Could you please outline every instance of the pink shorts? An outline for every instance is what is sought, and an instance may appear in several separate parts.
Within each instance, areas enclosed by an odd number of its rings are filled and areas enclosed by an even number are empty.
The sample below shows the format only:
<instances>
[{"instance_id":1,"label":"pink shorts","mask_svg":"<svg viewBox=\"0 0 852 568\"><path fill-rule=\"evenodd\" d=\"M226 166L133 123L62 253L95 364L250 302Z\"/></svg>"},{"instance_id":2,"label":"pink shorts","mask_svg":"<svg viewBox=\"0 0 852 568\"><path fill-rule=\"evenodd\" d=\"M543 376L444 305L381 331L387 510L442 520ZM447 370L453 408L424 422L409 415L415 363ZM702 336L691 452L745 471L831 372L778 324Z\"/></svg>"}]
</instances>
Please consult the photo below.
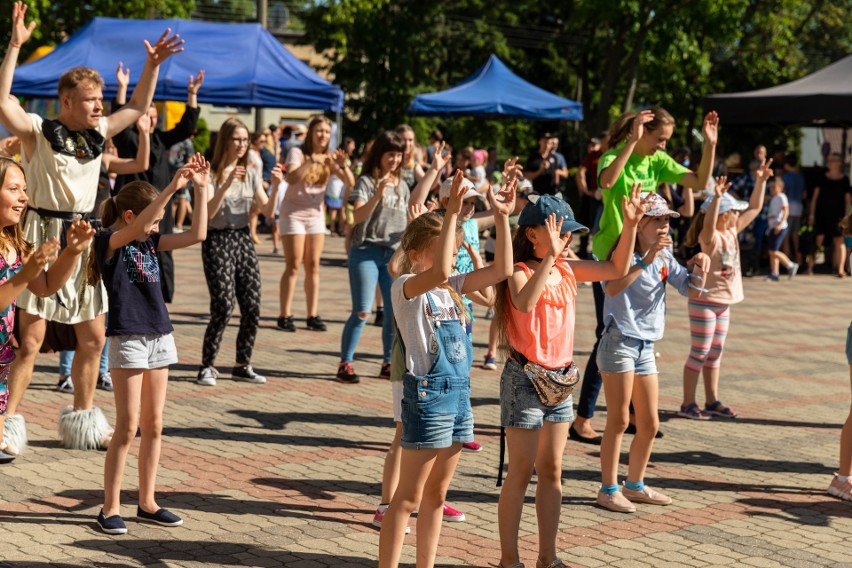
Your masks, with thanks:
<instances>
[{"instance_id":1,"label":"pink shorts","mask_svg":"<svg viewBox=\"0 0 852 568\"><path fill-rule=\"evenodd\" d=\"M325 234L326 230L324 216L317 216L309 219L295 218L293 216L282 214L279 220L279 234L286 235L303 234L301 235Z\"/></svg>"}]
</instances>

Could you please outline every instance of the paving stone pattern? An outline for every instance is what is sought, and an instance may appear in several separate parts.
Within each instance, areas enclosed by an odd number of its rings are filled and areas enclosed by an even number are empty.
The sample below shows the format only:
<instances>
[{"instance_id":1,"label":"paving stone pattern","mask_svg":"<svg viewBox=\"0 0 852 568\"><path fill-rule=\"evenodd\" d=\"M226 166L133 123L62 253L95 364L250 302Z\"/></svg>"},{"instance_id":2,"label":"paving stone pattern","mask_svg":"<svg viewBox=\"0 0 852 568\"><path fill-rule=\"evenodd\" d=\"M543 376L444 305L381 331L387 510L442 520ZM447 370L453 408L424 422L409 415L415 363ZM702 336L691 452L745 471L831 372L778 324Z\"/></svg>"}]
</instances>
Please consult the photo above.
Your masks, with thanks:
<instances>
[{"instance_id":1,"label":"paving stone pattern","mask_svg":"<svg viewBox=\"0 0 852 568\"><path fill-rule=\"evenodd\" d=\"M123 511L130 534L110 537L97 531L94 519L100 506L104 453L61 450L56 435L57 412L71 397L53 390L58 371L56 355L41 356L22 410L29 424L30 450L12 465L0 466L0 567L248 566L273 567L376 566L378 532L370 523L378 501L384 452L393 435L388 382L379 379L380 329L367 325L354 367L364 378L358 386L334 383L342 327L351 305L342 239L329 237L322 268L321 314L330 326L326 334L305 330L301 282L295 304L298 332L276 331L278 280L284 265L266 240L259 246L263 279L263 319L252 364L270 379L267 385L234 383L227 377L233 360L237 317L230 324L218 363L223 375L215 389L194 384L209 302L197 247L176 253L178 290L171 309L181 361L172 368L158 490L160 503L184 516L185 526L169 529L134 522L138 440L133 444L126 474ZM612 513L593 506L600 476L597 448L569 442L564 461L562 523L558 541L562 557L574 566L756 566L851 566L852 504L828 497L824 491L837 462L840 427L849 410L850 382L843 350L849 318L850 281L815 275L775 284L746 280L746 302L733 308L731 332L723 363L721 395L742 416L733 421L694 422L674 417L681 398L681 370L690 344L685 298L670 296L666 339L660 342L662 440L656 442L647 481L675 499L670 507L641 506L634 516ZM467 522L444 524L438 566L486 566L499 560L495 477L499 446L498 372L474 368L471 375L477 439L485 447L481 453L463 455L447 501L467 514ZM594 317L591 287L579 288L575 355L582 369L593 342ZM534 567L537 541L532 482L521 526L522 560ZM481 316L475 327L475 363L481 363L488 324ZM402 564L413 565L416 519L412 519L412 534L406 540ZM112 394L98 391L97 402L113 420ZM594 425L603 429L606 403L602 396ZM621 473L626 475L626 442Z\"/></svg>"}]
</instances>

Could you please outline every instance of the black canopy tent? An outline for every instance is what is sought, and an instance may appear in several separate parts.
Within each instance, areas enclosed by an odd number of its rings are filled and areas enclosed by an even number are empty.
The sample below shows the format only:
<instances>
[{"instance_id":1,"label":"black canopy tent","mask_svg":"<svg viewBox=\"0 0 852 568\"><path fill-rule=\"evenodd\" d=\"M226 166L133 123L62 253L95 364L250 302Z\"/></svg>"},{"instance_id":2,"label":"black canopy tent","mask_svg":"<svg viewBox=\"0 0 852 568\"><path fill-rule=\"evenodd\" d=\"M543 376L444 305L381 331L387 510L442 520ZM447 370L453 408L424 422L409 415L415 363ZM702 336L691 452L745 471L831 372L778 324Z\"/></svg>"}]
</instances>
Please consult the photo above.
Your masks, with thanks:
<instances>
[{"instance_id":1,"label":"black canopy tent","mask_svg":"<svg viewBox=\"0 0 852 568\"><path fill-rule=\"evenodd\" d=\"M725 125L756 125L760 124L808 126L812 125L845 127L852 126L852 54L822 69L795 81L765 89L738 93L709 95L704 100L704 111L716 110Z\"/></svg>"}]
</instances>

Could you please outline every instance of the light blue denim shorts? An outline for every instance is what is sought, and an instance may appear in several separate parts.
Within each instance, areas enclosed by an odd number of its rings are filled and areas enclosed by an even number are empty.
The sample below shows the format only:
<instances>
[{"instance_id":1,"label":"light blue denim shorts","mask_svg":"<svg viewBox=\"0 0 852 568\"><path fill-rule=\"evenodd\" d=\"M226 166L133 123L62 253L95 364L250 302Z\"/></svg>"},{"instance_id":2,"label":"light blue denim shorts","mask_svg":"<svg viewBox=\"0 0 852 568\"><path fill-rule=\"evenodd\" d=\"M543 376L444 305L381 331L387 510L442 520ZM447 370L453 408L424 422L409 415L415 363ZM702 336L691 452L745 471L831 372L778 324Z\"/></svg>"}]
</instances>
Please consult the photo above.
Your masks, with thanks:
<instances>
[{"instance_id":1,"label":"light blue denim shorts","mask_svg":"<svg viewBox=\"0 0 852 568\"><path fill-rule=\"evenodd\" d=\"M630 337L623 335L615 324L610 324L602 334L598 348L596 361L600 372L611 373L625 373L633 371L637 375L652 375L658 373L656 363L654 342Z\"/></svg>"},{"instance_id":2,"label":"light blue denim shorts","mask_svg":"<svg viewBox=\"0 0 852 568\"><path fill-rule=\"evenodd\" d=\"M572 394L559 405L551 407L542 404L535 389L527 376L523 366L512 358L507 360L501 378L500 389L501 423L502 427L510 427L530 429L539 429L543 427L545 421L557 423L572 422L574 419Z\"/></svg>"},{"instance_id":3,"label":"light blue denim shorts","mask_svg":"<svg viewBox=\"0 0 852 568\"><path fill-rule=\"evenodd\" d=\"M401 406L402 429L401 446L406 449L439 449L448 448L455 444L473 442L474 438L473 432L474 422L470 399L470 378L425 377L406 374L403 379L403 394Z\"/></svg>"}]
</instances>

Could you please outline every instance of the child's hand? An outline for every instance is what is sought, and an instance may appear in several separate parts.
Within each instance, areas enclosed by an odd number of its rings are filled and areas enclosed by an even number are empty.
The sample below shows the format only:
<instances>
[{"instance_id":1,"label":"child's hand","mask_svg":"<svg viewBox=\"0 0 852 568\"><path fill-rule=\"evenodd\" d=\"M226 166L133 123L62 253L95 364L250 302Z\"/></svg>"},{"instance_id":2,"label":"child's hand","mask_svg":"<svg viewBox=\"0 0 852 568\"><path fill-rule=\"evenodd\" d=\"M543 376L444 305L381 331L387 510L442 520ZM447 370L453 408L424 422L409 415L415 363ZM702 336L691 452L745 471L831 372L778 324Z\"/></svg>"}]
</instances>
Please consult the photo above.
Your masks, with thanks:
<instances>
[{"instance_id":1,"label":"child's hand","mask_svg":"<svg viewBox=\"0 0 852 568\"><path fill-rule=\"evenodd\" d=\"M226 177L225 185L230 186L235 180L239 181L243 180L246 176L246 168L243 166L235 166L231 171L227 178Z\"/></svg>"},{"instance_id":2,"label":"child's hand","mask_svg":"<svg viewBox=\"0 0 852 568\"><path fill-rule=\"evenodd\" d=\"M280 164L276 164L276 166L272 169L270 179L271 186L276 189L284 180L284 174L281 168Z\"/></svg>"},{"instance_id":3,"label":"child's hand","mask_svg":"<svg viewBox=\"0 0 852 568\"><path fill-rule=\"evenodd\" d=\"M523 165L517 163L519 159L516 155L515 157L509 159L504 163L504 167L502 172L503 180L506 181L513 179L520 179L523 175Z\"/></svg>"},{"instance_id":4,"label":"child's hand","mask_svg":"<svg viewBox=\"0 0 852 568\"><path fill-rule=\"evenodd\" d=\"M561 229L563 222L563 217L557 218L555 213L552 213L546 220L545 226L549 237L549 251L555 258L559 258L571 237L571 233L567 232L562 236Z\"/></svg>"},{"instance_id":5,"label":"child's hand","mask_svg":"<svg viewBox=\"0 0 852 568\"><path fill-rule=\"evenodd\" d=\"M495 216L503 216L507 217L514 211L516 192L518 182L516 178L512 178L509 182L504 184L496 195L491 191L487 191L488 199Z\"/></svg>"},{"instance_id":6,"label":"child's hand","mask_svg":"<svg viewBox=\"0 0 852 568\"><path fill-rule=\"evenodd\" d=\"M413 204L408 206L408 221L409 223L420 216L429 212L429 210L426 205L421 203Z\"/></svg>"},{"instance_id":7,"label":"child's hand","mask_svg":"<svg viewBox=\"0 0 852 568\"><path fill-rule=\"evenodd\" d=\"M727 182L727 176L719 176L715 178L714 194L716 199L721 198L728 190L732 184L729 182Z\"/></svg>"},{"instance_id":8,"label":"child's hand","mask_svg":"<svg viewBox=\"0 0 852 568\"><path fill-rule=\"evenodd\" d=\"M755 183L764 182L768 180L773 175L773 171L771 168L772 161L771 157L768 162L765 159L761 161L761 164L755 173Z\"/></svg>"},{"instance_id":9,"label":"child's hand","mask_svg":"<svg viewBox=\"0 0 852 568\"><path fill-rule=\"evenodd\" d=\"M453 180L448 201L446 208L447 215L457 215L460 211L462 205L464 192L466 192L463 185L464 175L461 170L456 170Z\"/></svg>"},{"instance_id":10,"label":"child's hand","mask_svg":"<svg viewBox=\"0 0 852 568\"><path fill-rule=\"evenodd\" d=\"M694 266L698 270L705 274L709 272L710 266L710 257L704 253L698 253L687 262L687 266Z\"/></svg>"},{"instance_id":11,"label":"child's hand","mask_svg":"<svg viewBox=\"0 0 852 568\"><path fill-rule=\"evenodd\" d=\"M136 122L136 126L138 131L140 135L146 135L151 132L153 127L151 119L147 113L143 113Z\"/></svg>"},{"instance_id":12,"label":"child's hand","mask_svg":"<svg viewBox=\"0 0 852 568\"><path fill-rule=\"evenodd\" d=\"M673 242L671 238L667 233L664 232L659 234L656 242L651 247L646 255L646 258L655 259L659 255L662 250L668 249L672 246Z\"/></svg>"},{"instance_id":13,"label":"child's hand","mask_svg":"<svg viewBox=\"0 0 852 568\"><path fill-rule=\"evenodd\" d=\"M478 269L483 267L484 263L479 253L478 249L474 247L469 243L467 241L463 241L462 245L468 253L471 258L474 269Z\"/></svg>"},{"instance_id":14,"label":"child's hand","mask_svg":"<svg viewBox=\"0 0 852 568\"><path fill-rule=\"evenodd\" d=\"M622 204L625 225L637 225L640 219L643 217L646 210L646 201L650 198L651 192L643 199L641 196L641 183L635 183L631 190L629 198L627 196L623 197Z\"/></svg>"},{"instance_id":15,"label":"child's hand","mask_svg":"<svg viewBox=\"0 0 852 568\"><path fill-rule=\"evenodd\" d=\"M436 171L440 172L447 164L449 158L445 155L446 147L446 142L442 141L436 148L433 157L431 167Z\"/></svg>"},{"instance_id":16,"label":"child's hand","mask_svg":"<svg viewBox=\"0 0 852 568\"><path fill-rule=\"evenodd\" d=\"M211 166L201 153L197 153L190 159L189 163L193 166L192 176L191 178L195 187L200 189L205 188L209 182L209 178Z\"/></svg>"},{"instance_id":17,"label":"child's hand","mask_svg":"<svg viewBox=\"0 0 852 568\"><path fill-rule=\"evenodd\" d=\"M95 230L88 222L81 219L76 219L69 227L66 233L67 248L76 254L82 253L89 245L96 232Z\"/></svg>"},{"instance_id":18,"label":"child's hand","mask_svg":"<svg viewBox=\"0 0 852 568\"><path fill-rule=\"evenodd\" d=\"M60 243L55 237L42 244L26 261L21 270L24 279L28 282L32 280L44 269L46 265L56 260L60 249Z\"/></svg>"},{"instance_id":19,"label":"child's hand","mask_svg":"<svg viewBox=\"0 0 852 568\"><path fill-rule=\"evenodd\" d=\"M188 94L196 96L204 80L205 72L204 70L200 70L196 76L190 75L188 83Z\"/></svg>"}]
</instances>

